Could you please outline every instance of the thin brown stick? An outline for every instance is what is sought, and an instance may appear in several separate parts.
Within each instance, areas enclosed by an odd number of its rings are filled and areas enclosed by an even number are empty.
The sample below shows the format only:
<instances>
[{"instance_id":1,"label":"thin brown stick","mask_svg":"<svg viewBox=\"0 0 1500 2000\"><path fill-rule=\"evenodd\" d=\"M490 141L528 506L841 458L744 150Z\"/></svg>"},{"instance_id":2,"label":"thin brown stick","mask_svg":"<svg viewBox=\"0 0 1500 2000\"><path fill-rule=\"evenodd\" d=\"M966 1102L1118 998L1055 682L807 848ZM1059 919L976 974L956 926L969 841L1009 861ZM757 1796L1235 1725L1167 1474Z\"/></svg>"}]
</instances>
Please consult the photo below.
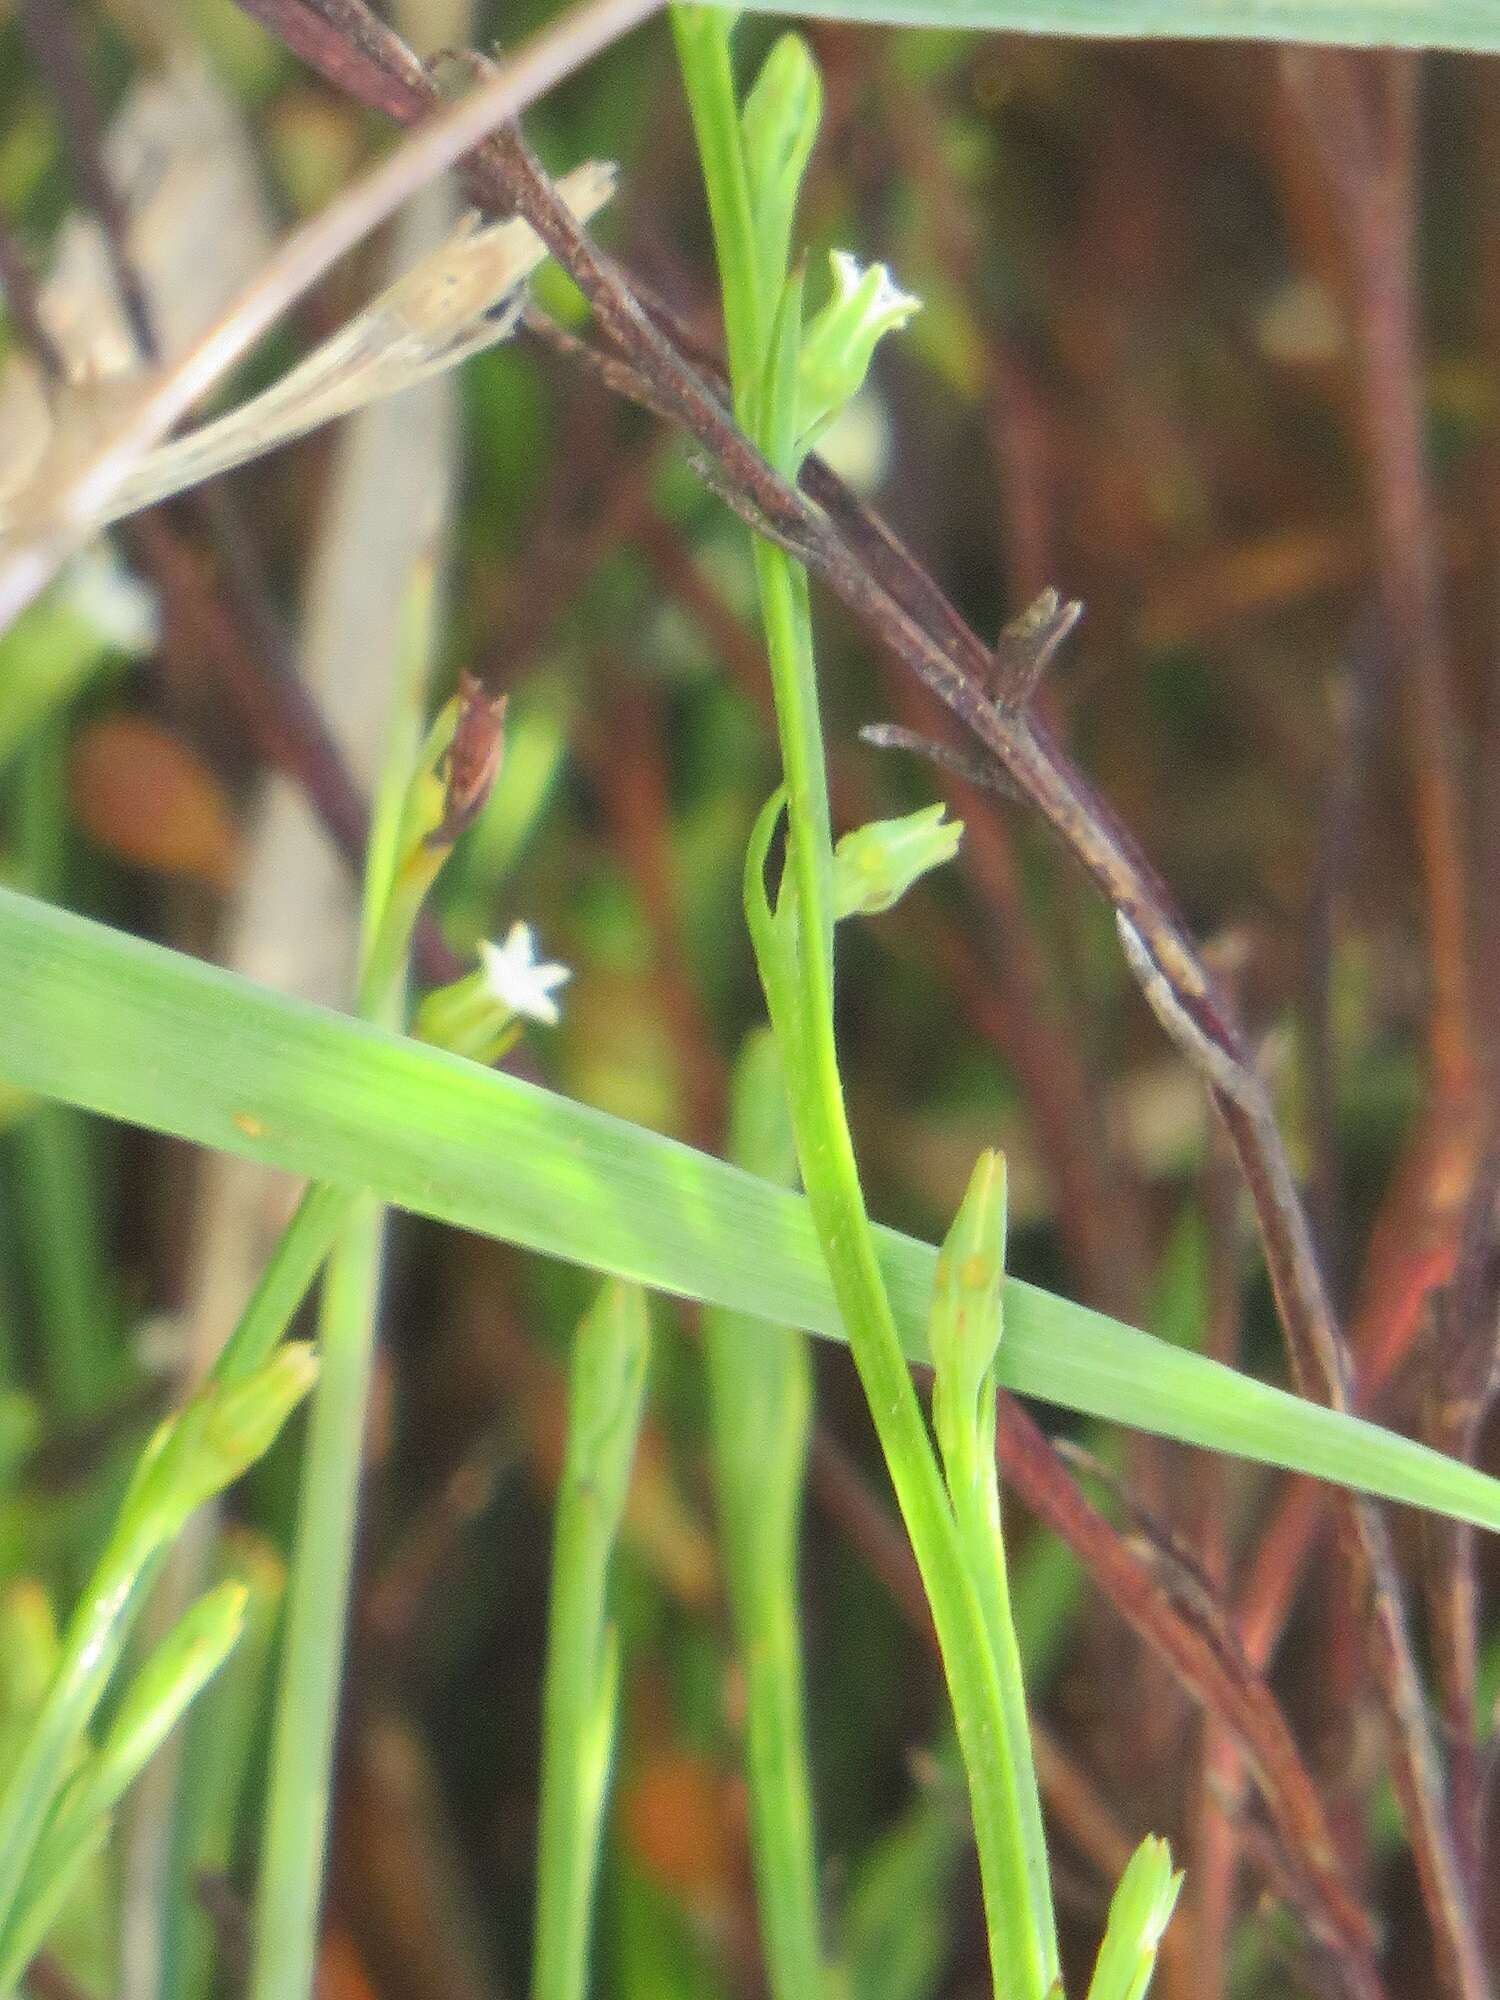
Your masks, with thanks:
<instances>
[{"instance_id":1,"label":"thin brown stick","mask_svg":"<svg viewBox=\"0 0 1500 2000\"><path fill-rule=\"evenodd\" d=\"M1126 1176L1118 1170L1106 1140L1101 1112L1101 1095L1079 1055L1082 1037L1070 1031L1037 927L1028 919L1018 857L1002 819L970 781L958 777L948 788L967 829L959 859L984 916L982 977L995 985L1010 1030L1005 1051L1015 1069L1056 1196L1057 1225L1089 1302L1119 1316L1134 1317L1144 1295L1144 1252L1148 1233ZM900 712L913 724L927 723L929 706L907 676L890 675L889 683Z\"/></svg>"},{"instance_id":2,"label":"thin brown stick","mask_svg":"<svg viewBox=\"0 0 1500 2000\"><path fill-rule=\"evenodd\" d=\"M1032 1419L1012 1397L1001 1396L997 1446L1000 1463L1008 1483L1029 1510L1064 1539L1087 1568L1093 1582L1147 1644L1166 1660L1184 1687L1234 1735L1256 1775L1279 1838L1292 1861L1292 1875L1306 1893L1298 1898L1299 1913L1323 1944L1336 1952L1341 1977L1349 1991L1379 1992L1366 1919L1346 1881L1323 1807L1274 1699L1236 1646L1166 1596L1153 1572L1083 1496Z\"/></svg>"},{"instance_id":3,"label":"thin brown stick","mask_svg":"<svg viewBox=\"0 0 1500 2000\"><path fill-rule=\"evenodd\" d=\"M1494 1126L1470 1191L1453 1281L1438 1300L1425 1432L1433 1446L1460 1459L1473 1460L1482 1424L1495 1398L1500 1344L1500 1125ZM1433 1557L1425 1571L1432 1648L1449 1760L1454 1837L1474 1895L1481 1893L1483 1761L1478 1732L1478 1598L1474 1531L1458 1523L1424 1523Z\"/></svg>"},{"instance_id":4,"label":"thin brown stick","mask_svg":"<svg viewBox=\"0 0 1500 2000\"><path fill-rule=\"evenodd\" d=\"M1424 881L1433 984L1429 1039L1434 1085L1440 1104L1454 1111L1467 1103L1477 1067L1469 958L1469 888L1458 765L1458 742L1441 621L1431 503L1422 434L1413 225L1417 60L1412 56L1288 49L1279 56L1284 87L1328 179L1350 264L1358 414L1377 544L1377 584L1406 703L1409 763Z\"/></svg>"},{"instance_id":5,"label":"thin brown stick","mask_svg":"<svg viewBox=\"0 0 1500 2000\"><path fill-rule=\"evenodd\" d=\"M1193 1856L1189 1866L1189 1897L1194 1919L1199 1973L1198 2000L1220 2000L1228 1992L1230 1939L1242 1855L1238 1815L1225 1807L1241 1765L1236 1745L1215 1718L1206 1714L1200 1740L1196 1792L1192 1806ZM1242 1289L1239 1280L1239 1213L1241 1197L1236 1165L1221 1129L1210 1144L1202 1178L1202 1208L1207 1247L1205 1353L1231 1368L1241 1363ZM1195 1468L1194 1537L1205 1576L1220 1602L1229 1598L1231 1555L1227 1526L1228 1470L1213 1454L1198 1454Z\"/></svg>"}]
</instances>

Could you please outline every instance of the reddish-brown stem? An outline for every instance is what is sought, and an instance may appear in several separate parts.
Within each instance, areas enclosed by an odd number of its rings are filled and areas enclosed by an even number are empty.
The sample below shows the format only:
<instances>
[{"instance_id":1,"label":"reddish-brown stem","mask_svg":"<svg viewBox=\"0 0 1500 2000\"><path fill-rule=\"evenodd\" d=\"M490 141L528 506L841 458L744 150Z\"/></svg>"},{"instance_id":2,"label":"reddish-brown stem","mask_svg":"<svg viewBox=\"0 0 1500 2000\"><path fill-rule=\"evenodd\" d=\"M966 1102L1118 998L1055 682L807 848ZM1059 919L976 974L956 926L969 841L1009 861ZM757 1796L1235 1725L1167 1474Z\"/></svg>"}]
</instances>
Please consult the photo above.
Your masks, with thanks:
<instances>
[{"instance_id":1,"label":"reddish-brown stem","mask_svg":"<svg viewBox=\"0 0 1500 2000\"><path fill-rule=\"evenodd\" d=\"M66 377L66 363L63 355L46 326L40 310L37 280L28 258L10 227L0 220L0 292L4 296L6 310L23 344L48 382L55 385Z\"/></svg>"},{"instance_id":2,"label":"reddish-brown stem","mask_svg":"<svg viewBox=\"0 0 1500 2000\"><path fill-rule=\"evenodd\" d=\"M1493 1127L1472 1184L1452 1283L1437 1299L1431 1369L1427 1386L1426 1435L1435 1447L1461 1459L1473 1459L1481 1427L1495 1396L1500 1329L1500 1127ZM1478 1593L1473 1530L1458 1523L1425 1524L1432 1558L1425 1570L1433 1654L1449 1759L1454 1836L1474 1895L1481 1894L1483 1768L1478 1729Z\"/></svg>"},{"instance_id":3,"label":"reddish-brown stem","mask_svg":"<svg viewBox=\"0 0 1500 2000\"><path fill-rule=\"evenodd\" d=\"M1417 58L1291 49L1280 57L1284 84L1328 179L1348 258L1356 356L1356 402L1376 540L1376 581L1402 690L1418 844L1423 870L1432 975L1430 1049L1435 1092L1450 1111L1466 1105L1476 1073L1468 926L1469 892L1456 728L1442 628L1430 497L1422 433L1413 224Z\"/></svg>"},{"instance_id":4,"label":"reddish-brown stem","mask_svg":"<svg viewBox=\"0 0 1500 2000\"><path fill-rule=\"evenodd\" d=\"M1277 1832L1292 1862L1292 1879L1301 1884L1300 1912L1323 1943L1337 1950L1339 1968L1349 1992L1380 1992L1366 1920L1345 1880L1323 1809L1280 1711L1264 1685L1221 1631L1210 1631L1169 1600L1152 1571L1083 1496L1032 1419L1013 1398L1001 1396L998 1456L1007 1481L1026 1507L1073 1548L1097 1587L1142 1639L1169 1664L1183 1686L1233 1735L1256 1774Z\"/></svg>"}]
</instances>

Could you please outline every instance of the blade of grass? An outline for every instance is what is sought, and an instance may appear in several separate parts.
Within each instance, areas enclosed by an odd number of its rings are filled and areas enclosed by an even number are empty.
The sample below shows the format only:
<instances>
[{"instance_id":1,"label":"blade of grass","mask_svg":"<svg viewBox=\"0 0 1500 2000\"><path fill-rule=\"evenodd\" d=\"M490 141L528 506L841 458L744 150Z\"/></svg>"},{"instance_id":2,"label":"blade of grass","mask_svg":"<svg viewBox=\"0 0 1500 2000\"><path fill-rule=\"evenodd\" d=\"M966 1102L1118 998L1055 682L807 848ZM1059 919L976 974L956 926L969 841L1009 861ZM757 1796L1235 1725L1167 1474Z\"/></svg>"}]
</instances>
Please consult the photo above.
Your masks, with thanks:
<instances>
[{"instance_id":1,"label":"blade of grass","mask_svg":"<svg viewBox=\"0 0 1500 2000\"><path fill-rule=\"evenodd\" d=\"M19 1118L14 1129L16 1234L36 1308L35 1347L56 1417L65 1423L87 1417L103 1407L120 1384L122 1368L101 1248L99 1187L93 1159L93 1135L66 1105L41 1103ZM61 894L65 868L66 792L66 727L61 712L47 717L32 732L18 761L16 830L21 879L38 895Z\"/></svg>"},{"instance_id":2,"label":"blade of grass","mask_svg":"<svg viewBox=\"0 0 1500 2000\"><path fill-rule=\"evenodd\" d=\"M615 1731L618 1679L617 1635L606 1619L606 1594L610 1561L624 1511L641 1415L649 1352L649 1327L644 1296L638 1287L609 1284L575 1334L568 1404L567 1445L557 1502L543 1704L543 1734L535 1941L531 1987L533 2000L585 2000L595 1881Z\"/></svg>"},{"instance_id":3,"label":"blade of grass","mask_svg":"<svg viewBox=\"0 0 1500 2000\"><path fill-rule=\"evenodd\" d=\"M1500 51L1500 18L1491 0L801 0L795 6L750 0L752 10L879 24L1092 36L1239 39L1477 51ZM715 0L715 4L738 8L743 0Z\"/></svg>"},{"instance_id":4,"label":"blade of grass","mask_svg":"<svg viewBox=\"0 0 1500 2000\"><path fill-rule=\"evenodd\" d=\"M281 997L210 966L0 887L0 1077L99 1113L253 1158L543 1253L672 1293L841 1340L840 1323L805 1201L709 1156L524 1082L348 1017ZM1008 1279L998 1375L1004 1387L1097 1417L1328 1479L1500 1530L1500 1483L1409 1440L1309 1403L1015 1279ZM876 1229L878 1250L908 1360L926 1362L925 1321L936 1251L887 1229Z\"/></svg>"}]
</instances>

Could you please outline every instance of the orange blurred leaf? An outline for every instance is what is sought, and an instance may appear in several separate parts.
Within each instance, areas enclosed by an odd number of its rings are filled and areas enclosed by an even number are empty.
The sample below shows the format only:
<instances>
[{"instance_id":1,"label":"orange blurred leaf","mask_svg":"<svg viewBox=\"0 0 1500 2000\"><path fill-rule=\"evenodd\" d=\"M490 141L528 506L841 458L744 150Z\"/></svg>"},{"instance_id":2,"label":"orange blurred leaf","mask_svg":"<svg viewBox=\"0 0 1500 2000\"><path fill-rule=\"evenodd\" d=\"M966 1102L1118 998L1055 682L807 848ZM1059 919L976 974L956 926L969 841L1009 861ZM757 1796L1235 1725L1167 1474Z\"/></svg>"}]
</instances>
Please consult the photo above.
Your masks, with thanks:
<instances>
[{"instance_id":1,"label":"orange blurred leaf","mask_svg":"<svg viewBox=\"0 0 1500 2000\"><path fill-rule=\"evenodd\" d=\"M205 763L179 738L148 717L116 715L85 726L76 739L70 759L69 784L71 805L78 822L93 840L134 865L197 881L222 892L233 882L238 858L238 834L221 784Z\"/></svg>"}]
</instances>

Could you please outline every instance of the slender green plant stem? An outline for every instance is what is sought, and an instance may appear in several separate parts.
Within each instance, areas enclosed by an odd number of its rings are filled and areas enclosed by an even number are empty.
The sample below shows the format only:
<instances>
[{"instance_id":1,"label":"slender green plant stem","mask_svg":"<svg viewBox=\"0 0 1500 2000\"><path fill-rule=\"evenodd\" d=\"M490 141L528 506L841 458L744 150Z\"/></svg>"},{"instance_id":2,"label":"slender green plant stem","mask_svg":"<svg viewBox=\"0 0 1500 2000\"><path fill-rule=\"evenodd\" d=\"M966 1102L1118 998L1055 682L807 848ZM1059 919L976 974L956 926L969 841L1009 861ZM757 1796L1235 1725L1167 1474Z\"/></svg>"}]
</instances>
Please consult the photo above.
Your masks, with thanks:
<instances>
[{"instance_id":1,"label":"slender green plant stem","mask_svg":"<svg viewBox=\"0 0 1500 2000\"><path fill-rule=\"evenodd\" d=\"M625 1504L641 1414L649 1351L649 1325L644 1296L637 1286L609 1283L577 1330L570 1381L567 1444L556 1509L545 1680L535 1939L531 1989L534 2000L585 2000L594 1889L614 1734L618 1671L617 1638L606 1617L608 1571Z\"/></svg>"},{"instance_id":2,"label":"slender green plant stem","mask_svg":"<svg viewBox=\"0 0 1500 2000\"><path fill-rule=\"evenodd\" d=\"M997 1155L988 1152L979 1160L940 1257L929 1326L935 1369L933 1400L934 1427L965 1560L982 1605L1001 1690L1005 1735L1003 1761L1011 1777L1013 1821L1004 1865L1020 1869L1035 1931L1049 1943L1048 1960L1055 1977L1057 1962L1056 1925L1040 1796L1034 1765L1019 1646L1011 1608L995 1448L997 1386L993 1360L1002 1337L1007 1201L1005 1165Z\"/></svg>"},{"instance_id":3,"label":"slender green plant stem","mask_svg":"<svg viewBox=\"0 0 1500 2000\"><path fill-rule=\"evenodd\" d=\"M302 1474L296 1541L288 1586L285 1649L278 1679L269 1786L255 1913L250 2000L298 2000L313 1990L331 1789L333 1754L356 1531L357 1505L373 1359L385 1223L384 1206L362 1193L341 1202L315 1190L306 1198L276 1261L286 1264L271 1299L279 1309L285 1280L295 1285L331 1225L336 1232L324 1279L319 1318L320 1369ZM422 696L430 657L432 594L431 566L423 562L406 592L392 713L367 854L362 918L358 1011L362 1017L394 1025L405 1007L405 948L415 910L395 911L396 849L403 802L418 761ZM277 1312L256 1317L256 1339L269 1334ZM253 1352L242 1321L239 1344ZM402 927L394 942L388 918Z\"/></svg>"},{"instance_id":4,"label":"slender green plant stem","mask_svg":"<svg viewBox=\"0 0 1500 2000\"><path fill-rule=\"evenodd\" d=\"M113 1716L101 1747L88 1753L54 1803L33 1852L0 1951L0 1992L8 1992L33 1958L78 1879L85 1858L105 1836L121 1797L236 1645L242 1629L246 1592L240 1582L229 1578L204 1595L138 1669Z\"/></svg>"},{"instance_id":5,"label":"slender green plant stem","mask_svg":"<svg viewBox=\"0 0 1500 2000\"><path fill-rule=\"evenodd\" d=\"M212 1379L224 1383L239 1382L261 1365L280 1341L324 1265L342 1228L360 1198L358 1190L349 1186L315 1183L307 1189L276 1245L235 1328L215 1363Z\"/></svg>"},{"instance_id":6,"label":"slender green plant stem","mask_svg":"<svg viewBox=\"0 0 1500 2000\"><path fill-rule=\"evenodd\" d=\"M755 558L787 784L790 837L787 869L795 892L796 979L780 1009L768 981L774 1023L787 1056L792 1114L806 1190L832 1284L932 1609L969 1781L996 1991L1019 2000L1042 2000L1057 1973L1050 1941L1038 1932L1027 1887L1014 1772L1005 1756L1005 1709L982 1605L976 1593L904 1356L875 1252L844 1108L833 1029L831 837L805 575L775 546L757 542ZM729 57L728 25L694 12L676 34L706 173L714 173L739 141ZM785 467L786 397L773 386L785 366L773 351L774 337L760 352L766 398L749 395L743 373L736 384L736 411L760 409L757 442ZM740 204L732 189L710 193L711 216L733 220L717 244L721 269L756 273L753 230L739 223ZM744 329L728 336L732 371L747 345ZM725 286L726 319L735 309L738 287Z\"/></svg>"},{"instance_id":7,"label":"slender green plant stem","mask_svg":"<svg viewBox=\"0 0 1500 2000\"><path fill-rule=\"evenodd\" d=\"M319 1323L320 1379L307 1443L288 1602L284 1660L278 1683L268 1803L264 1825L250 1992L253 2000L287 2000L312 1990L347 1602L353 1557L358 1480L371 1366L384 1210L369 1197L360 1196L344 1222L325 1271Z\"/></svg>"},{"instance_id":8,"label":"slender green plant stem","mask_svg":"<svg viewBox=\"0 0 1500 2000\"><path fill-rule=\"evenodd\" d=\"M206 1390L157 1430L138 1463L107 1544L71 1618L48 1687L12 1763L0 1795L0 1959L12 1943L18 1895L68 1764L85 1732L163 1554L194 1511L264 1454L291 1410L309 1388L315 1367L306 1349L287 1348L254 1378L233 1388ZM33 1879L29 1886L34 1899L44 1886Z\"/></svg>"},{"instance_id":9,"label":"slender green plant stem","mask_svg":"<svg viewBox=\"0 0 1500 2000\"><path fill-rule=\"evenodd\" d=\"M825 1989L797 1598L797 1548L811 1411L811 1368L807 1336L787 1328L764 1328L722 1308L703 1313L715 1479L737 1652L745 1682L745 1729L752 1854L767 1976L773 2000L815 2000ZM787 1117L784 1076L772 1036L761 1030L748 1040L736 1069L731 1106L730 1155L738 1165L771 1180L789 1184L795 1177L795 1154Z\"/></svg>"},{"instance_id":10,"label":"slender green plant stem","mask_svg":"<svg viewBox=\"0 0 1500 2000\"><path fill-rule=\"evenodd\" d=\"M93 1159L94 1134L76 1112L63 1105L43 1102L29 1109L11 1136L16 1156L15 1197L19 1232L39 1312L38 1345L53 1406L60 1421L75 1421L96 1413L119 1383L120 1365L99 1230L100 1195ZM17 767L16 832L21 878L33 894L64 901L64 832L68 821L65 778L66 718L61 711L43 719L24 746Z\"/></svg>"},{"instance_id":11,"label":"slender green plant stem","mask_svg":"<svg viewBox=\"0 0 1500 2000\"><path fill-rule=\"evenodd\" d=\"M241 1580L249 1592L244 1637L189 1717L180 1776L181 1806L174 1816L170 1881L190 1886L206 1875L229 1879L234 1865L250 1776L257 1766L262 1736L261 1726L280 1625L285 1582L285 1562L269 1540L250 1530L231 1529L218 1541L216 1568ZM159 2000L206 2000L219 1990L217 1941L209 1916L196 1895L179 1893L164 1929Z\"/></svg>"},{"instance_id":12,"label":"slender green plant stem","mask_svg":"<svg viewBox=\"0 0 1500 2000\"><path fill-rule=\"evenodd\" d=\"M1007 1865L1021 1864L1034 1929L1053 1945L1046 1961L1056 1976L1056 1929L1040 1795L1032 1758L1030 1724L1025 1700L1021 1656L1010 1607L1006 1557L999 1513L993 1449L985 1466L976 1465L960 1492L950 1483L957 1522L971 1574L976 1577L998 1671L1005 1735L1005 1759L1014 1776L1011 1836L1005 1858Z\"/></svg>"},{"instance_id":13,"label":"slender green plant stem","mask_svg":"<svg viewBox=\"0 0 1500 2000\"><path fill-rule=\"evenodd\" d=\"M18 1889L71 1754L120 1655L131 1622L155 1574L156 1552L142 1552L129 1520L119 1527L68 1627L59 1663L41 1710L7 1779L0 1801L0 1939L4 1938Z\"/></svg>"}]
</instances>

